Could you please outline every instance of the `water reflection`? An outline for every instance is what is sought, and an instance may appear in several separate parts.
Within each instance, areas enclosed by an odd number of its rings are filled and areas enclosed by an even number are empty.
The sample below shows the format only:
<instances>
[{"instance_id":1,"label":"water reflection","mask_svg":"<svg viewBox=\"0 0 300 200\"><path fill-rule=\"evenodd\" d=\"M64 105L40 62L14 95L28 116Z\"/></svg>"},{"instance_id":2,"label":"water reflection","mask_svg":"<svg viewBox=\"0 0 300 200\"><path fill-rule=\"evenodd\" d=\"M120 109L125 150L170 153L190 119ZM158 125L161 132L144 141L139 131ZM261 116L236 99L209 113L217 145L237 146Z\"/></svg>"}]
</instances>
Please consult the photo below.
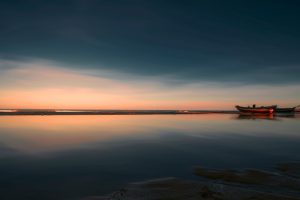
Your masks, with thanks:
<instances>
[{"instance_id":1,"label":"water reflection","mask_svg":"<svg viewBox=\"0 0 300 200\"><path fill-rule=\"evenodd\" d=\"M220 115L209 114L207 115L184 115L180 116L176 115L127 115L129 116L119 115L97 116L92 115L86 116L82 115L72 116L0 116L0 135L2 143L10 147L26 153L34 153L71 148L82 147L90 144L90 143L111 141L138 137L143 138L155 137L156 135L171 131L185 133L194 132L200 128L210 129L214 132L212 124L218 122L222 123L231 117L228 115Z\"/></svg>"},{"instance_id":2,"label":"water reflection","mask_svg":"<svg viewBox=\"0 0 300 200\"><path fill-rule=\"evenodd\" d=\"M237 115L221 114L207 114L203 115L168 115L88 116L0 116L0 190L2 199L55 199L78 198L90 195L101 195L118 189L128 182L171 176L186 178L195 178L192 173L192 166L202 166L216 168L272 168L275 163L300 159L300 137L299 133L300 125L298 117L290 118L274 116L278 120L233 120L241 117Z\"/></svg>"},{"instance_id":3,"label":"water reflection","mask_svg":"<svg viewBox=\"0 0 300 200\"><path fill-rule=\"evenodd\" d=\"M275 116L279 118L292 118L299 119L300 117L300 113L294 113L296 112L292 113L277 113Z\"/></svg>"},{"instance_id":4,"label":"water reflection","mask_svg":"<svg viewBox=\"0 0 300 200\"><path fill-rule=\"evenodd\" d=\"M240 114L235 118L238 119L244 120L242 119L250 120L248 119L253 120L262 120L260 119L269 120L278 120L273 114L269 115L252 115Z\"/></svg>"},{"instance_id":5,"label":"water reflection","mask_svg":"<svg viewBox=\"0 0 300 200\"><path fill-rule=\"evenodd\" d=\"M260 114L262 115L256 114L257 115L249 114L240 114L233 118L238 119L244 120L242 119L255 120L277 120L277 121L281 119L282 118L292 118L299 119L300 117L300 115L296 113L279 113L275 114L266 115Z\"/></svg>"}]
</instances>

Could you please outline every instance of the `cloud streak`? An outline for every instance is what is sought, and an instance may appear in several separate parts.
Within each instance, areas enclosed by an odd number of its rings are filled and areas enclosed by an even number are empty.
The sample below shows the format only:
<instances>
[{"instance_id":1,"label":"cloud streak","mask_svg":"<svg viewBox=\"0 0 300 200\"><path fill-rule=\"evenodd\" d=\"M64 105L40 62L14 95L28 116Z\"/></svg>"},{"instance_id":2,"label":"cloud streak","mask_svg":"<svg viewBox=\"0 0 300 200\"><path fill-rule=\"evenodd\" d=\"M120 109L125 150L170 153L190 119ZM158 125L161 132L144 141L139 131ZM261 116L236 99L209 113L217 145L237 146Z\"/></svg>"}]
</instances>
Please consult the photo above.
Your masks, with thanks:
<instances>
[{"instance_id":1,"label":"cloud streak","mask_svg":"<svg viewBox=\"0 0 300 200\"><path fill-rule=\"evenodd\" d=\"M176 82L176 77L147 77L141 76L106 70L106 71L97 70L90 74L83 70L71 69L55 62L43 60L11 61L7 60L0 60L0 106L3 108L65 108L98 109L232 109L235 104L250 104L254 103L269 104L295 105L300 97L298 84L280 85L275 85L271 86L258 84L244 85L221 84L217 82L210 82L204 81L196 83L191 83L170 85L171 82Z\"/></svg>"},{"instance_id":2,"label":"cloud streak","mask_svg":"<svg viewBox=\"0 0 300 200\"><path fill-rule=\"evenodd\" d=\"M300 69L300 30L298 25L300 16L298 11L299 3L295 2L269 2L253 1L249 2L231 1L162 1L92 1L84 2L76 1L65 3L57 1L46 2L29 1L23 2L1 1L0 6L1 15L0 22L1 26L0 39L0 57L21 56L57 61L63 63L64 67L77 70L104 70L137 75L137 77L170 76L176 77L178 83L214 82L225 83L278 85L299 83Z\"/></svg>"}]
</instances>

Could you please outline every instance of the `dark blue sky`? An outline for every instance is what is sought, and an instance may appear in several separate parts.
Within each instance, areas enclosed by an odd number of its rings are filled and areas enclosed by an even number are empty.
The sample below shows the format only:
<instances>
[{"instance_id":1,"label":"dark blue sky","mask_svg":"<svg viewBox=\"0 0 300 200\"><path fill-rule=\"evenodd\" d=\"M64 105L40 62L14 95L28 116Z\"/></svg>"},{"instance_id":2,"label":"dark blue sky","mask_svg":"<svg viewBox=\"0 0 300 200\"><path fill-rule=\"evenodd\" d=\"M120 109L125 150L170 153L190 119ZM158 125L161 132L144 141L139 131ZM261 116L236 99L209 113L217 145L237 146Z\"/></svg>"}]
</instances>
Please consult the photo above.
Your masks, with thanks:
<instances>
[{"instance_id":1,"label":"dark blue sky","mask_svg":"<svg viewBox=\"0 0 300 200\"><path fill-rule=\"evenodd\" d=\"M134 74L149 76L170 75L175 76L178 80L195 82L200 81L227 82L239 82L243 84L282 84L299 83L300 67L300 3L296 1L278 1L274 0L246 1L216 1L212 0L202 1L176 1L172 0L152 1L120 1L115 0L89 1L78 0L70 1L55 0L47 1L18 1L0 1L0 55L2 59L20 59L24 58L45 59L60 62L71 68L88 69L107 69Z\"/></svg>"}]
</instances>

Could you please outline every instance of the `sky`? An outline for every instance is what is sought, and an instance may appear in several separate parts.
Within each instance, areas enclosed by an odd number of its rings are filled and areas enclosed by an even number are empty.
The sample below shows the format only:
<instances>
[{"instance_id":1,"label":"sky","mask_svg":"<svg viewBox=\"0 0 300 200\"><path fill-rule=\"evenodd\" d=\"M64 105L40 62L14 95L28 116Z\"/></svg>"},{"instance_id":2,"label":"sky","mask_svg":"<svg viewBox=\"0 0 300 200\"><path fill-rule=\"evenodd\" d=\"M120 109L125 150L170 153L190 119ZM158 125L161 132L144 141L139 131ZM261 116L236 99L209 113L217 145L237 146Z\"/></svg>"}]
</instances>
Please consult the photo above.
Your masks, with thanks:
<instances>
[{"instance_id":1,"label":"sky","mask_svg":"<svg viewBox=\"0 0 300 200\"><path fill-rule=\"evenodd\" d=\"M300 104L300 3L296 1L257 0L241 1L201 0L197 1L155 0L92 0L88 1L80 0L23 1L3 0L0 5L0 108L50 108L103 109L233 109L234 105L277 104L284 106L295 106Z\"/></svg>"}]
</instances>

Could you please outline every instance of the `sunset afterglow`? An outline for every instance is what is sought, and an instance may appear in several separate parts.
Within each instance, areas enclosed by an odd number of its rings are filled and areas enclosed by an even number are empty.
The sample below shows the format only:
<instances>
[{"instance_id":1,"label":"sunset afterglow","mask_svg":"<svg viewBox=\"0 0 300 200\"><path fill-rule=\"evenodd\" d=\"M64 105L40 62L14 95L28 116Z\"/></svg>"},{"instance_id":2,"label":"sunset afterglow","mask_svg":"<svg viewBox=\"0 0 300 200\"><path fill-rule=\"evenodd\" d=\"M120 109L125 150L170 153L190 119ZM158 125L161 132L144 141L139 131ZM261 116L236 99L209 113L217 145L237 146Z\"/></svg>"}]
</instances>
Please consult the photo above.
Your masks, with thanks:
<instances>
[{"instance_id":1,"label":"sunset afterglow","mask_svg":"<svg viewBox=\"0 0 300 200\"><path fill-rule=\"evenodd\" d=\"M171 84L174 78L161 76L162 77L152 77L135 75L131 75L124 73L119 73L115 74L111 71L105 70L99 70L89 71L70 69L56 63L44 60L14 61L2 60L0 68L2 68L0 76L0 107L13 109L17 108L70 109L231 109L235 102L246 104L251 104L251 102L267 103L286 105L296 105L296 100L299 96L297 84L281 85L262 85L258 84L246 85L238 85L234 83L222 84L215 82L200 81L196 82L188 82L180 84ZM13 66L10 70L4 67L9 65Z\"/></svg>"}]
</instances>

